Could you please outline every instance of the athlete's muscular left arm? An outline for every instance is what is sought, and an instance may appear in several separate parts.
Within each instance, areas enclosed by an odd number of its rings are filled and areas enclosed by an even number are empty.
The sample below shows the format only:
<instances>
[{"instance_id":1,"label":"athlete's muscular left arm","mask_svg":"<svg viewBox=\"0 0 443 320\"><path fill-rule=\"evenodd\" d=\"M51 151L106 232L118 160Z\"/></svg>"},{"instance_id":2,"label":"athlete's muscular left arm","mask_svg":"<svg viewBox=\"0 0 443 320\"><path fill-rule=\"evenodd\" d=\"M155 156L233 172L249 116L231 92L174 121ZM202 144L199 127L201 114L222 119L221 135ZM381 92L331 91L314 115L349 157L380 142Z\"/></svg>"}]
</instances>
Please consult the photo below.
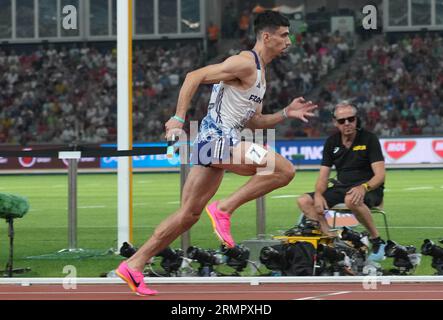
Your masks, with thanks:
<instances>
[{"instance_id":1,"label":"athlete's muscular left arm","mask_svg":"<svg viewBox=\"0 0 443 320\"><path fill-rule=\"evenodd\" d=\"M190 103L200 84L209 84L218 83L221 81L233 81L237 82L241 85L245 82L250 82L254 81L256 73L256 65L254 60L241 55L232 56L228 58L222 63L211 65L195 70L187 74L180 91L175 115L184 119ZM184 125L175 119L171 118L165 125L167 138L171 135L170 131L176 129L181 129Z\"/></svg>"},{"instance_id":2,"label":"athlete's muscular left arm","mask_svg":"<svg viewBox=\"0 0 443 320\"><path fill-rule=\"evenodd\" d=\"M273 128L279 123L283 121L287 118L299 119L305 122L309 122L308 121L307 117L311 117L315 115L311 112L318 107L310 101L306 102L303 97L299 97L294 99L289 105L282 110L273 114L267 114L265 115L261 113L261 110L258 110L256 114L247 122L247 127L253 129L264 129Z\"/></svg>"}]
</instances>

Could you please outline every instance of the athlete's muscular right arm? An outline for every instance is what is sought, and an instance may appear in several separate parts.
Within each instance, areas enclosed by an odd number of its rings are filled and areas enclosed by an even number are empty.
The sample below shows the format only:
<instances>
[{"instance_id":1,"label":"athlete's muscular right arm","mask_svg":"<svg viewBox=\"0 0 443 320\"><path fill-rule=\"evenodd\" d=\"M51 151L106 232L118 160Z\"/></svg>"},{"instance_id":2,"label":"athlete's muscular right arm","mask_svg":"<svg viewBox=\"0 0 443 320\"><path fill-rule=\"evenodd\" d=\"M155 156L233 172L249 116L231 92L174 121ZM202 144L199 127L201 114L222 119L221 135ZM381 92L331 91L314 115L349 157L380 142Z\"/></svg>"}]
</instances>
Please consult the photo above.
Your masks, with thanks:
<instances>
[{"instance_id":1,"label":"athlete's muscular right arm","mask_svg":"<svg viewBox=\"0 0 443 320\"><path fill-rule=\"evenodd\" d=\"M315 188L314 201L314 206L318 214L323 214L324 210L329 208L328 207L328 206L323 194L326 190L328 185L328 179L330 174L331 168L327 166L321 166Z\"/></svg>"},{"instance_id":2,"label":"athlete's muscular right arm","mask_svg":"<svg viewBox=\"0 0 443 320\"><path fill-rule=\"evenodd\" d=\"M242 55L238 55L230 57L220 64L209 65L188 73L180 90L175 114L183 119L185 118L188 109L191 101L197 90L200 84L211 84L218 83L221 81L230 81L237 82L241 86L246 82L255 80L256 70L256 66L254 61ZM171 119L165 124L167 138L169 137L168 132L173 129L181 129L184 125L175 119Z\"/></svg>"}]
</instances>

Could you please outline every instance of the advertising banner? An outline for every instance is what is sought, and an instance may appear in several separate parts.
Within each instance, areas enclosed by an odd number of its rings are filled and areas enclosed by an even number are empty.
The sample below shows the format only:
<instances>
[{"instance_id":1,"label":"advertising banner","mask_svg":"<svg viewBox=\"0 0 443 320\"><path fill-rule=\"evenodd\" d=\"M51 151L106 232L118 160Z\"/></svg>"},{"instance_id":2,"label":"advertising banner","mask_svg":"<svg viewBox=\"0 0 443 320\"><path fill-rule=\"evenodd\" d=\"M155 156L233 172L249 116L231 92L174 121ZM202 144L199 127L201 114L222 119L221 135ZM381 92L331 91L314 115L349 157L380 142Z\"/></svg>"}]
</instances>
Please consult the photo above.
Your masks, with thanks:
<instances>
[{"instance_id":1,"label":"advertising banner","mask_svg":"<svg viewBox=\"0 0 443 320\"><path fill-rule=\"evenodd\" d=\"M443 137L410 138L406 137L401 138L379 139L385 159L387 165L394 164L404 165L443 164ZM322 157L323 145L326 139L303 139L299 140L277 140L275 144L275 151L290 161L295 165L320 165ZM67 161L54 158L20 157L9 157L11 158L0 157L0 170L7 170L56 169L60 169L67 168ZM158 155L133 156L133 168L178 168L180 164L180 159L176 153L170 160L165 154ZM117 168L117 157L107 157L99 158L94 157L90 158L81 158L79 164L79 168L100 168L113 169ZM22 148L15 146L8 146L0 147L0 150L28 150L51 149L57 148L57 145L44 145L32 146L26 148ZM165 142L155 142L157 143L134 144L134 147L147 147L151 146L156 147L166 146ZM100 147L116 147L116 144L104 144Z\"/></svg>"},{"instance_id":2,"label":"advertising banner","mask_svg":"<svg viewBox=\"0 0 443 320\"><path fill-rule=\"evenodd\" d=\"M294 164L307 165L311 165L320 164L322 157L324 139L309 139L305 140L296 140L280 141L276 141L275 148L276 146L276 152L280 154L284 157L289 160Z\"/></svg>"},{"instance_id":3,"label":"advertising banner","mask_svg":"<svg viewBox=\"0 0 443 320\"><path fill-rule=\"evenodd\" d=\"M443 164L443 137L436 137L434 138L409 138L387 139L380 139L385 159L386 164Z\"/></svg>"},{"instance_id":4,"label":"advertising banner","mask_svg":"<svg viewBox=\"0 0 443 320\"><path fill-rule=\"evenodd\" d=\"M24 169L22 170L43 169L62 169L68 167L68 161L49 157L0 157L0 170L17 170ZM19 151L42 150L53 149L65 147L64 145L42 145L34 146L33 145L23 148L15 146L6 146L0 147L0 150L9 151ZM99 158L92 157L90 158L80 158L78 168L100 168L100 163Z\"/></svg>"}]
</instances>

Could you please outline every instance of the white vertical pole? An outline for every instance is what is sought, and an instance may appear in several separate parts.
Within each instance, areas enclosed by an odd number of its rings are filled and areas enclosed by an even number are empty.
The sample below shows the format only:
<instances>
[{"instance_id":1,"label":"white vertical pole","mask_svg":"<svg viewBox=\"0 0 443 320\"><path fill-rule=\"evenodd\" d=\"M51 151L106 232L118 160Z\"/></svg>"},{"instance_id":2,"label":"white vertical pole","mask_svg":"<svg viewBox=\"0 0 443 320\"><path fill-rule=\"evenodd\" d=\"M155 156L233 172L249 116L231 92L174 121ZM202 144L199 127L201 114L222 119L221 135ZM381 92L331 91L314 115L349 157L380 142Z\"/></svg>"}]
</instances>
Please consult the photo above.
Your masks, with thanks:
<instances>
[{"instance_id":1,"label":"white vertical pole","mask_svg":"<svg viewBox=\"0 0 443 320\"><path fill-rule=\"evenodd\" d=\"M117 101L118 105L117 116L117 138L118 150L128 150L132 148L132 78L131 80L132 56L131 48L132 36L130 32L133 28L129 25L132 21L132 0L117 0ZM132 193L131 183L132 177L132 157L118 157L118 238L117 249L121 247L124 242L131 241L131 217L132 205L131 201Z\"/></svg>"}]
</instances>

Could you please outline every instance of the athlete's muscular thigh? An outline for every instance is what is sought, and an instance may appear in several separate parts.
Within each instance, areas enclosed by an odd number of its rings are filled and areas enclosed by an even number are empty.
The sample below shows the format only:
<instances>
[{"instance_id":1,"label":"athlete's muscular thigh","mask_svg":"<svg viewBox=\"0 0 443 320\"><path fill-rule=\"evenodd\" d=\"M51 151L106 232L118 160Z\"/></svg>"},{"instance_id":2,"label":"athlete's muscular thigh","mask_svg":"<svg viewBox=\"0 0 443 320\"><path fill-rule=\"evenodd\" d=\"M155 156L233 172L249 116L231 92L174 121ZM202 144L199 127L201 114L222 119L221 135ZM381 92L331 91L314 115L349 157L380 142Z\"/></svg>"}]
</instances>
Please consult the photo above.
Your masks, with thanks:
<instances>
[{"instance_id":1,"label":"athlete's muscular thigh","mask_svg":"<svg viewBox=\"0 0 443 320\"><path fill-rule=\"evenodd\" d=\"M264 146L250 142L240 142L237 146L233 147L231 151L230 163L213 164L212 167L222 168L240 175L251 176L258 173L265 174L271 174L282 169L289 169L293 165L286 159L272 150L267 149L266 152L263 152Z\"/></svg>"}]
</instances>

